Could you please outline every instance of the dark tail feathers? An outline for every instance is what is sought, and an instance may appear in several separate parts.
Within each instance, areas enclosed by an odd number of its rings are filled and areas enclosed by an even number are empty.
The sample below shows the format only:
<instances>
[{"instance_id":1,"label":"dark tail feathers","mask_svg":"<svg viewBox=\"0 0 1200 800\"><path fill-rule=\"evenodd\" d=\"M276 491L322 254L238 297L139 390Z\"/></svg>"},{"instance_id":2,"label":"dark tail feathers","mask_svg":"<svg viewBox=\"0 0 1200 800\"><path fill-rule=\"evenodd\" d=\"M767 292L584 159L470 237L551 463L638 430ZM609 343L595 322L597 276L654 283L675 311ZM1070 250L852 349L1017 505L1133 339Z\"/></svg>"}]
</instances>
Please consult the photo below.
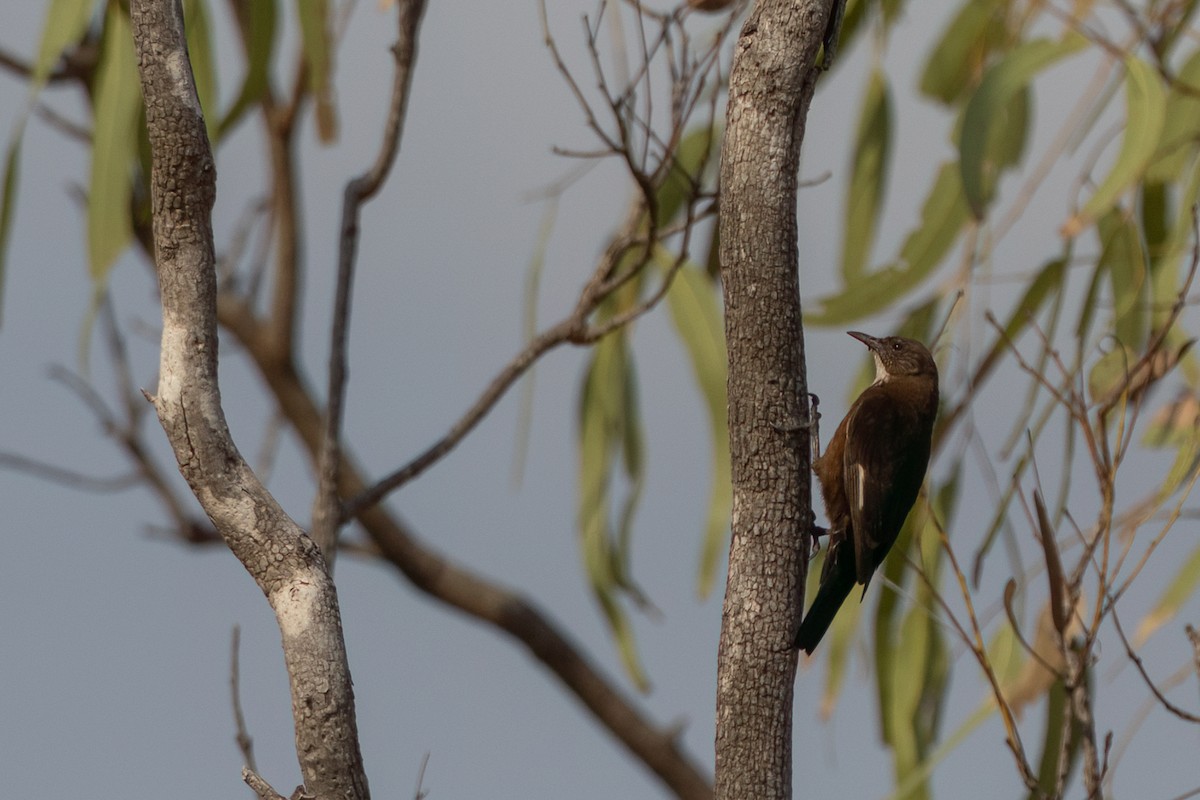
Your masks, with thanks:
<instances>
[{"instance_id":1,"label":"dark tail feathers","mask_svg":"<svg viewBox=\"0 0 1200 800\"><path fill-rule=\"evenodd\" d=\"M841 558L834 566L833 574L825 576L814 600L800 626L794 644L807 653L811 654L830 626L835 616L855 585L854 558Z\"/></svg>"}]
</instances>

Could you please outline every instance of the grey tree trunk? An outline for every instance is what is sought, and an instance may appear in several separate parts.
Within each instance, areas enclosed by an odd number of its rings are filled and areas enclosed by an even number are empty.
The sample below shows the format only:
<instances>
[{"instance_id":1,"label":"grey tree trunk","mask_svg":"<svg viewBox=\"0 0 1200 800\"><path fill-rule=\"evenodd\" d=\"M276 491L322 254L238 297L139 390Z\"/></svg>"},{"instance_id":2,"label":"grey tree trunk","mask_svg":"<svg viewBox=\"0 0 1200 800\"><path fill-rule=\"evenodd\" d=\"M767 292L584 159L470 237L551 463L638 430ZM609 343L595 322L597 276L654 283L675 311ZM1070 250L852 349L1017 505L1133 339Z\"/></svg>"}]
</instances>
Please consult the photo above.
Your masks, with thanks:
<instances>
[{"instance_id":1,"label":"grey tree trunk","mask_svg":"<svg viewBox=\"0 0 1200 800\"><path fill-rule=\"evenodd\" d=\"M277 617L290 682L298 758L307 794L317 798L369 798L358 741L354 703L336 592L319 549L270 495L238 451L229 434L221 405L217 374L216 279L211 214L215 193L215 169L185 45L182 12L178 0L133 0L130 11L139 64L152 157L151 183L155 256L163 313L159 386L153 401L185 479L222 537L264 592Z\"/></svg>"},{"instance_id":2,"label":"grey tree trunk","mask_svg":"<svg viewBox=\"0 0 1200 800\"><path fill-rule=\"evenodd\" d=\"M760 0L752 10L735 45L721 164L720 233L728 360L728 408L733 491L732 535L718 659L715 797L762 800L791 797L791 722L796 653L791 644L800 616L811 501L809 414L797 268L797 172L805 122L819 72L815 65L829 10L826 0Z\"/></svg>"}]
</instances>

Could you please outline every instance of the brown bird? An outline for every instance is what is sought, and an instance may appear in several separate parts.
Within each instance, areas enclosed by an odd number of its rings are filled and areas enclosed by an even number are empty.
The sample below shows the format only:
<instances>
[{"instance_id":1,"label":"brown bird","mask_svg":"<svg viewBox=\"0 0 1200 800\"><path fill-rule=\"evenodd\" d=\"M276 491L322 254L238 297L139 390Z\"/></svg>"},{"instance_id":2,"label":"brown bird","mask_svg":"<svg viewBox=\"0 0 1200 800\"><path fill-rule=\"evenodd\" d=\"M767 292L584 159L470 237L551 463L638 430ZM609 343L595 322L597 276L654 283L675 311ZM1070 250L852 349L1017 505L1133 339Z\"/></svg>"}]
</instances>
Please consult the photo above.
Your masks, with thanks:
<instances>
[{"instance_id":1,"label":"brown bird","mask_svg":"<svg viewBox=\"0 0 1200 800\"><path fill-rule=\"evenodd\" d=\"M810 655L832 623L837 612L856 583L866 587L893 544L918 495L929 462L933 426L939 399L937 366L928 349L918 341L902 337L876 338L853 330L849 334L867 346L875 358L876 380L857 398L835 432L824 453L814 461L813 468L819 480L830 525L827 552L817 596L804 617L796 637L796 646Z\"/></svg>"}]
</instances>

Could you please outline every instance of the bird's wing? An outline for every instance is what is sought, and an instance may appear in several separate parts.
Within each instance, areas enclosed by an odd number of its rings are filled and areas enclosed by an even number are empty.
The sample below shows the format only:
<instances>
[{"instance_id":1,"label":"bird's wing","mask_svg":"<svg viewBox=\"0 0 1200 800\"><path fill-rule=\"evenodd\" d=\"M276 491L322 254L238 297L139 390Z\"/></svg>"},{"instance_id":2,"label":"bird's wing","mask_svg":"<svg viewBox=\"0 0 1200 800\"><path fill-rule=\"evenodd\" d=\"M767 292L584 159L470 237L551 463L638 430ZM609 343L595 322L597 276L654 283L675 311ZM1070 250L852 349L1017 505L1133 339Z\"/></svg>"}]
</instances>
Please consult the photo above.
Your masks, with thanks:
<instances>
[{"instance_id":1,"label":"bird's wing","mask_svg":"<svg viewBox=\"0 0 1200 800\"><path fill-rule=\"evenodd\" d=\"M919 455L907 451L915 438L913 429L917 424L914 414L902 404L896 404L880 387L871 387L865 391L853 408L848 424L844 462L844 478L853 531L857 581L865 585L893 543L919 491L925 465Z\"/></svg>"}]
</instances>

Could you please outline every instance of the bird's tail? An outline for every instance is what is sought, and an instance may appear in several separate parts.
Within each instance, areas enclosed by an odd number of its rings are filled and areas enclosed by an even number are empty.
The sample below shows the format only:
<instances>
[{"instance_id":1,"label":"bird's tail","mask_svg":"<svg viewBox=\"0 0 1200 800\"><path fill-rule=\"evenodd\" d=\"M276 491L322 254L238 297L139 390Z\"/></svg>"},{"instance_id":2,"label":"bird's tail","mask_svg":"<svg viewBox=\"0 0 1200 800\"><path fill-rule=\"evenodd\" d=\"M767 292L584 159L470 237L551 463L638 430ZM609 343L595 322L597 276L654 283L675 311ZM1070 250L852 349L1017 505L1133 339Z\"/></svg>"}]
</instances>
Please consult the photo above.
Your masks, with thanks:
<instances>
[{"instance_id":1,"label":"bird's tail","mask_svg":"<svg viewBox=\"0 0 1200 800\"><path fill-rule=\"evenodd\" d=\"M797 647L811 654L830 626L837 612L850 593L856 582L853 557L843 557L835 563L830 574L825 575L815 598L800 626L795 641Z\"/></svg>"}]
</instances>

